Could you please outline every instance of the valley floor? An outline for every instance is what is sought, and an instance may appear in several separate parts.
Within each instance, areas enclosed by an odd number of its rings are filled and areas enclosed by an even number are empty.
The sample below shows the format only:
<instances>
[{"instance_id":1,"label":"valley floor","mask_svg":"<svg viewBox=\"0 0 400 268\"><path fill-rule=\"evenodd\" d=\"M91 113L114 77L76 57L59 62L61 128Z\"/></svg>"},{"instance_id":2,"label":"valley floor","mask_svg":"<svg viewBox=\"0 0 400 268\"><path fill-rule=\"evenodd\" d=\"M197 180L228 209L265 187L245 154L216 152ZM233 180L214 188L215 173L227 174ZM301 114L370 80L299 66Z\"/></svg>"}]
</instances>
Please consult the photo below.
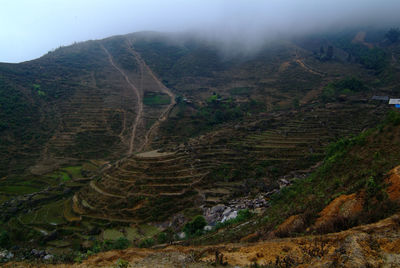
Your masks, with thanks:
<instances>
[{"instance_id":1,"label":"valley floor","mask_svg":"<svg viewBox=\"0 0 400 268\"><path fill-rule=\"evenodd\" d=\"M228 266L245 267L256 264L271 267L400 267L400 213L396 215L372 224L360 226L345 231L318 236L310 236L278 239L274 238L266 241L255 243L248 243L222 244L210 246L184 246L172 245L164 248L154 249L131 248L124 250L103 252L92 256L80 264L44 264L8 263L4 267L107 267L117 267L118 260L124 260L130 263L128 267L213 267L216 262L216 256L218 256L218 261Z\"/></svg>"}]
</instances>

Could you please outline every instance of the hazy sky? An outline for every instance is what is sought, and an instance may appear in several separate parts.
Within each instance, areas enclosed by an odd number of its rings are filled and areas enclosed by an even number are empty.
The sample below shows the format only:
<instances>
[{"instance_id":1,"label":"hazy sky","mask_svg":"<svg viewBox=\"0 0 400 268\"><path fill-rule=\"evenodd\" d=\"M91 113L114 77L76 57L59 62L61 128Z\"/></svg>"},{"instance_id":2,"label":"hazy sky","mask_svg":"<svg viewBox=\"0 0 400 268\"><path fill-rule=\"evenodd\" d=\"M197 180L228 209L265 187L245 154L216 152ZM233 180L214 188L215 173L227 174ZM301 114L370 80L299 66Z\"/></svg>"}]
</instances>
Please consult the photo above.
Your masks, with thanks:
<instances>
[{"instance_id":1,"label":"hazy sky","mask_svg":"<svg viewBox=\"0 0 400 268\"><path fill-rule=\"evenodd\" d=\"M336 27L346 24L371 24L378 23L393 25L400 16L400 0L0 0L0 62L17 62L34 59L60 46L90 39L100 39L114 35L146 30L161 31L183 31L194 30L207 38L220 40L226 43L238 42L250 48L254 47L266 38L271 38L279 34L294 34L332 27Z\"/></svg>"}]
</instances>

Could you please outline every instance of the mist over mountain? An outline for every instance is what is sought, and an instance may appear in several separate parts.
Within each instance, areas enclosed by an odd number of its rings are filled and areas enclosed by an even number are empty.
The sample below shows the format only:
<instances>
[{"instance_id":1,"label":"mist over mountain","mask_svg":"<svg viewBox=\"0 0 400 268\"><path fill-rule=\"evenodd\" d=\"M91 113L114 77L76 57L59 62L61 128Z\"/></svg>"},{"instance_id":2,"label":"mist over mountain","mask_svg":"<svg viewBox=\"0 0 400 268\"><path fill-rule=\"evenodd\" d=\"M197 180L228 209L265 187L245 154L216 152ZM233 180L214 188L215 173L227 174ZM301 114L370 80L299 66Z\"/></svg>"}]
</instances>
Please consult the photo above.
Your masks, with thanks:
<instances>
[{"instance_id":1,"label":"mist over mountain","mask_svg":"<svg viewBox=\"0 0 400 268\"><path fill-rule=\"evenodd\" d=\"M321 31L336 30L346 27L358 27L398 25L399 21L397 12L400 8L400 3L395 0L388 0L322 1L312 0L254 1L250 2L241 0L233 1L222 0L216 1L161 1L153 0L144 2L119 0L111 2L107 1L55 1L43 0L34 2L22 0L18 1L7 1L0 12L0 62L16 62L34 59L57 47L91 39L97 39L119 34L125 34L138 31L191 32L208 41L220 44L223 50L228 51L237 49L249 52L259 48L264 42L272 39Z\"/></svg>"},{"instance_id":2,"label":"mist over mountain","mask_svg":"<svg viewBox=\"0 0 400 268\"><path fill-rule=\"evenodd\" d=\"M20 63L0 63L0 266L13 267L161 267L309 267L400 267L400 111L395 103L400 96L400 34L397 1L318 1L314 0L216 1L101 1L16 1L6 1L0 12L0 61L24 61Z\"/></svg>"}]
</instances>

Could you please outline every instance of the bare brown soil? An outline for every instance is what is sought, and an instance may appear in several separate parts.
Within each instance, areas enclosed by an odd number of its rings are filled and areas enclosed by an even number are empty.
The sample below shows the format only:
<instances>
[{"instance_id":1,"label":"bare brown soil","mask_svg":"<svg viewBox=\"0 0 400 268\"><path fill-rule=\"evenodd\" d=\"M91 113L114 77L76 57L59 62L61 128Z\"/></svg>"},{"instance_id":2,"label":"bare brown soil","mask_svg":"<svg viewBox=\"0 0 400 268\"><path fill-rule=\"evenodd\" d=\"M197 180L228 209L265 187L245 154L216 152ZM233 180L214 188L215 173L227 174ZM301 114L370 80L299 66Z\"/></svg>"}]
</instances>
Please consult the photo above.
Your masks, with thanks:
<instances>
[{"instance_id":1,"label":"bare brown soil","mask_svg":"<svg viewBox=\"0 0 400 268\"><path fill-rule=\"evenodd\" d=\"M400 263L400 215L395 215L391 217L372 224L356 227L346 231L319 236L310 236L293 238L275 239L254 243L223 244L211 246L181 246L173 245L158 249L151 249L131 248L124 250L105 252L92 256L81 264L68 265L64 264L58 265L42 265L22 263L9 263L3 267L110 267L120 259L129 261L131 267L208 267L215 262L216 252L223 255L223 261L230 265L244 267L255 263L260 264L270 264L289 265L289 267L383 267L398 267Z\"/></svg>"}]
</instances>

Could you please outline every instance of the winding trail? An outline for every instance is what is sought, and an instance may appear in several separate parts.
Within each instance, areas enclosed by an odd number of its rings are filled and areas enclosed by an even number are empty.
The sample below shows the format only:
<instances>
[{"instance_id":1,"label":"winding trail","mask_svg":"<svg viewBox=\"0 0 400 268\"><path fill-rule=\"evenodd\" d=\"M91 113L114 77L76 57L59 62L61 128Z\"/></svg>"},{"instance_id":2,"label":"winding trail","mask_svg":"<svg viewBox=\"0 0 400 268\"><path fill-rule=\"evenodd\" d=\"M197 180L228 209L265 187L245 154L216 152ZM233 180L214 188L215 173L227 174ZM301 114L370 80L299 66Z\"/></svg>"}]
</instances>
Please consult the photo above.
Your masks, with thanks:
<instances>
[{"instance_id":1,"label":"winding trail","mask_svg":"<svg viewBox=\"0 0 400 268\"><path fill-rule=\"evenodd\" d=\"M170 112L176 103L175 99L175 95L162 83L148 66L137 52L133 48L132 41L128 40L130 50L135 57L140 66L142 74L141 87L143 83L143 76L144 70L150 75L157 84L161 92L167 94L170 98L170 103L167 107L161 114L157 120L150 128L146 133L143 144L141 146L138 151L142 151L146 149L151 142L151 138L154 132L160 125L163 122L167 119Z\"/></svg>"},{"instance_id":2,"label":"winding trail","mask_svg":"<svg viewBox=\"0 0 400 268\"><path fill-rule=\"evenodd\" d=\"M294 60L294 62L295 62L301 66L302 68L311 73L316 75L323 76L324 76L324 73L317 71L313 69L304 63L303 61L298 55L297 50L296 52L296 56Z\"/></svg>"},{"instance_id":3,"label":"winding trail","mask_svg":"<svg viewBox=\"0 0 400 268\"><path fill-rule=\"evenodd\" d=\"M117 71L121 73L125 80L132 89L136 95L137 99L137 104L136 108L137 112L135 120L132 127L131 136L129 144L128 155L130 155L133 153L134 145L134 139L135 141L137 127L143 115L143 105L141 93L129 79L125 72L115 64L111 55L107 49L102 45L101 46L103 50L104 50L108 57L110 63Z\"/></svg>"}]
</instances>

